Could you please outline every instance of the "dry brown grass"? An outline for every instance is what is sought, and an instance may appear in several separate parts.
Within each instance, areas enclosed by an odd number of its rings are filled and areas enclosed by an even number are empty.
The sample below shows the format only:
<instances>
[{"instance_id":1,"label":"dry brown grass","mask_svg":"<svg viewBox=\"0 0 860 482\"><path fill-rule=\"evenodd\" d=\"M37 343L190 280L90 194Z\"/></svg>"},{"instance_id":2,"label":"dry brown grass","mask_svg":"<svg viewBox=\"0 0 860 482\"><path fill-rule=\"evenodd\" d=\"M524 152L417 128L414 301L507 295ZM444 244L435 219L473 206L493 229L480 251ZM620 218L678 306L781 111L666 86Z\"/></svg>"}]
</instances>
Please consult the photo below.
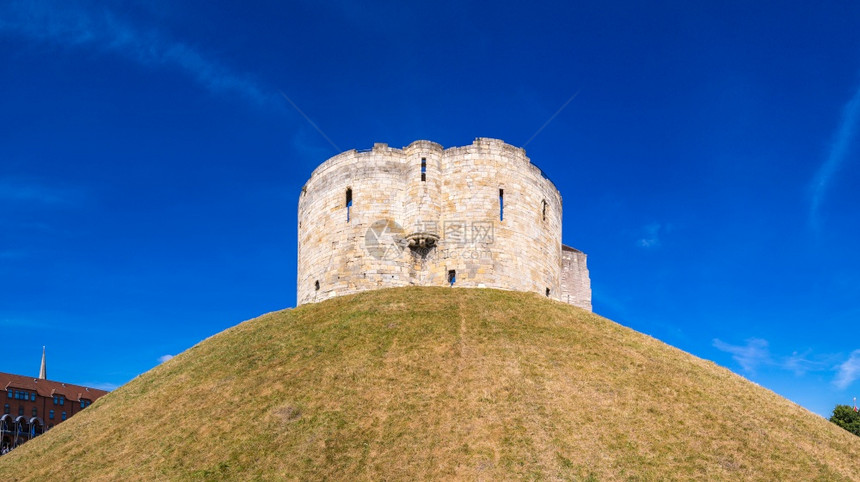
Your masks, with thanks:
<instances>
[{"instance_id":1,"label":"dry brown grass","mask_svg":"<svg viewBox=\"0 0 860 482\"><path fill-rule=\"evenodd\" d=\"M265 315L218 334L128 383L47 434L0 458L0 479L111 480L327 479L372 480L451 479L676 480L860 480L860 439L779 396L717 366L583 310L528 294L476 289L406 288L365 293Z\"/></svg>"}]
</instances>

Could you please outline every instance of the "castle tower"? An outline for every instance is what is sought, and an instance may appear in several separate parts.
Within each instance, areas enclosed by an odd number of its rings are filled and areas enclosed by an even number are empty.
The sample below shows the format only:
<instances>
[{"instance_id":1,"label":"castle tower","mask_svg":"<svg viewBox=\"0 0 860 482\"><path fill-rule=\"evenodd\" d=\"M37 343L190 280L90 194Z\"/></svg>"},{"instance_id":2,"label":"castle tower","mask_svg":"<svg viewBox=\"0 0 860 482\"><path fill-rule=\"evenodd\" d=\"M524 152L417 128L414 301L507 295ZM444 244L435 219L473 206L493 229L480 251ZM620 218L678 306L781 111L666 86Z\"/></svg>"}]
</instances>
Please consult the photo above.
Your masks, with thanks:
<instances>
[{"instance_id":1,"label":"castle tower","mask_svg":"<svg viewBox=\"0 0 860 482\"><path fill-rule=\"evenodd\" d=\"M591 292L584 254L574 249L564 257L561 239L562 201L556 186L526 156L524 150L495 139L477 138L472 145L445 149L431 141L416 141L401 150L376 143L370 151L347 151L329 159L316 168L303 188L299 201L297 305L366 290L411 285L433 286L486 287L533 292L590 309Z\"/></svg>"}]
</instances>

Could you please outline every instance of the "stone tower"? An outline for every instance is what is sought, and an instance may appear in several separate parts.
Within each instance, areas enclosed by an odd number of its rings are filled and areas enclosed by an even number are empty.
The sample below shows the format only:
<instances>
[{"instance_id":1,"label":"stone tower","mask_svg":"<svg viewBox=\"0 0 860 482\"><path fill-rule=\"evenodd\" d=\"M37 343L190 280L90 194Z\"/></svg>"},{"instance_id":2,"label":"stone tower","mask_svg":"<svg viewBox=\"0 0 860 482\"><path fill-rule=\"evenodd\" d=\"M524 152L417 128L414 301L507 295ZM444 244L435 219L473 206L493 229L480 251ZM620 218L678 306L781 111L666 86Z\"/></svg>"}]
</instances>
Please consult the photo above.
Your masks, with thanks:
<instances>
[{"instance_id":1,"label":"stone tower","mask_svg":"<svg viewBox=\"0 0 860 482\"><path fill-rule=\"evenodd\" d=\"M472 145L445 149L437 143L419 140L400 150L381 143L366 151L351 150L332 157L316 168L303 188L299 200L297 305L319 301L327 298L374 289L412 285L497 288L533 292L591 310L591 291L585 253L561 244L562 201L556 186L526 156L524 150L495 139L477 138Z\"/></svg>"}]
</instances>

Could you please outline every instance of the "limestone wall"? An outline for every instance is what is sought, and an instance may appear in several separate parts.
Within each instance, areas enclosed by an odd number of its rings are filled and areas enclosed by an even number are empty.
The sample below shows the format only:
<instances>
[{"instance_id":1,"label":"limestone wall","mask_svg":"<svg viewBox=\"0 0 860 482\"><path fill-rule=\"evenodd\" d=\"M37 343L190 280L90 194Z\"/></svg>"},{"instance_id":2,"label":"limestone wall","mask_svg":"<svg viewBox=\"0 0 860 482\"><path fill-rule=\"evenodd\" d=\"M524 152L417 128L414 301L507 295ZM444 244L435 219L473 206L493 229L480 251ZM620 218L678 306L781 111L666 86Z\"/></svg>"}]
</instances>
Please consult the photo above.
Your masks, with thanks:
<instances>
[{"instance_id":1,"label":"limestone wall","mask_svg":"<svg viewBox=\"0 0 860 482\"><path fill-rule=\"evenodd\" d=\"M299 203L299 238L297 300L298 305L350 293L377 288L413 285L449 286L449 273L455 273L454 287L488 287L536 292L558 300L574 299L590 309L590 287L583 254L580 269L572 271L569 277L586 276L570 285L589 287L586 304L584 289L578 288L573 298L562 284L561 196L550 180L525 156L525 151L495 139L477 138L472 145L445 149L430 141L416 141L401 150L376 143L371 151L348 151L331 158L315 170L301 192ZM351 206L347 206L347 190L351 193Z\"/></svg>"},{"instance_id":2,"label":"limestone wall","mask_svg":"<svg viewBox=\"0 0 860 482\"><path fill-rule=\"evenodd\" d=\"M592 309L590 279L588 269L586 263L586 254L578 250L567 246L563 246L562 251L561 292L561 301L590 310Z\"/></svg>"}]
</instances>

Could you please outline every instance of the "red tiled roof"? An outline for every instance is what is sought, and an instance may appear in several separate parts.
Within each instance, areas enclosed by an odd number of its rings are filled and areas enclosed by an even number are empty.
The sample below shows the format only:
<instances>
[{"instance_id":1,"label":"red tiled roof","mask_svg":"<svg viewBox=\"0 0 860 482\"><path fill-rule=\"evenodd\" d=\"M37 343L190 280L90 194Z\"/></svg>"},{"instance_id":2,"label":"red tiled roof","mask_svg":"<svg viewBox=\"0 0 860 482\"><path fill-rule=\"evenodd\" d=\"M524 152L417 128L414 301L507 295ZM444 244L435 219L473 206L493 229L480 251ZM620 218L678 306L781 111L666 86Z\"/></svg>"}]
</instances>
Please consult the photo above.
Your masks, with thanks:
<instances>
[{"instance_id":1,"label":"red tiled roof","mask_svg":"<svg viewBox=\"0 0 860 482\"><path fill-rule=\"evenodd\" d=\"M103 390L49 380L43 380L35 378L5 373L0 372L0 390L18 389L35 391L38 395L51 398L55 395L62 395L65 399L73 401L79 401L83 399L94 401L98 398L107 394L109 392Z\"/></svg>"}]
</instances>

